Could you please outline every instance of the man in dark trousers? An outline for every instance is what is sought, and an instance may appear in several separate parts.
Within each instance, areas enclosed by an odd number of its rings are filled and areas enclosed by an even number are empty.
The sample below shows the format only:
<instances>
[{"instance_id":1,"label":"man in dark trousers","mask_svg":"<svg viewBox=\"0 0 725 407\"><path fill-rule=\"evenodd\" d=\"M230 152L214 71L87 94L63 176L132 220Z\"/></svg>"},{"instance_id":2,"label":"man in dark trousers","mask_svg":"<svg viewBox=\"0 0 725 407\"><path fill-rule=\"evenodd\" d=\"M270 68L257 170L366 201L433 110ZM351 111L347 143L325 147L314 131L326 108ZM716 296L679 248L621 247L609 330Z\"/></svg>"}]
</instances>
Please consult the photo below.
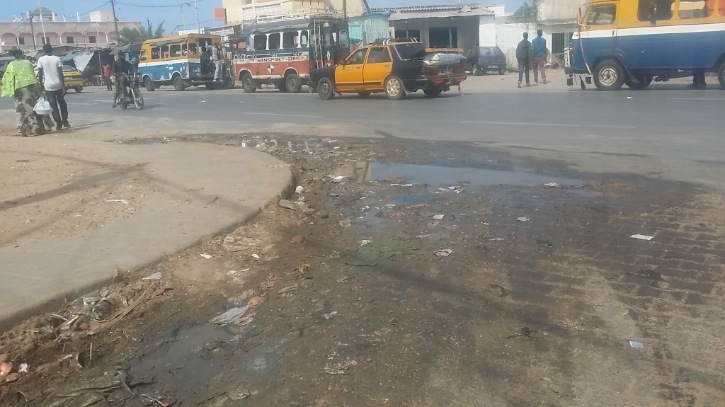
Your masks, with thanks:
<instances>
[{"instance_id":1,"label":"man in dark trousers","mask_svg":"<svg viewBox=\"0 0 725 407\"><path fill-rule=\"evenodd\" d=\"M37 67L39 68L38 75L41 82L49 103L52 108L52 115L56 125L56 130L61 130L62 127L70 127L68 120L68 111L67 104L64 98L66 91L62 69L63 64L60 58L53 55L53 47L49 44L44 44L43 47L44 56L40 57L37 62Z\"/></svg>"},{"instance_id":2,"label":"man in dark trousers","mask_svg":"<svg viewBox=\"0 0 725 407\"><path fill-rule=\"evenodd\" d=\"M130 63L125 58L124 51L119 51L117 57L112 66L112 74L114 75L116 84L116 91L115 93L112 107L115 108L120 94L123 94L124 100L127 96L127 88L128 74L130 74L132 68Z\"/></svg>"},{"instance_id":3,"label":"man in dark trousers","mask_svg":"<svg viewBox=\"0 0 725 407\"><path fill-rule=\"evenodd\" d=\"M528 40L528 33L524 32L522 41L519 42L516 51L516 57L518 61L518 72L519 70L518 88L521 88L522 78L525 72L526 86L530 87L530 67L533 57L533 49L530 42Z\"/></svg>"}]
</instances>

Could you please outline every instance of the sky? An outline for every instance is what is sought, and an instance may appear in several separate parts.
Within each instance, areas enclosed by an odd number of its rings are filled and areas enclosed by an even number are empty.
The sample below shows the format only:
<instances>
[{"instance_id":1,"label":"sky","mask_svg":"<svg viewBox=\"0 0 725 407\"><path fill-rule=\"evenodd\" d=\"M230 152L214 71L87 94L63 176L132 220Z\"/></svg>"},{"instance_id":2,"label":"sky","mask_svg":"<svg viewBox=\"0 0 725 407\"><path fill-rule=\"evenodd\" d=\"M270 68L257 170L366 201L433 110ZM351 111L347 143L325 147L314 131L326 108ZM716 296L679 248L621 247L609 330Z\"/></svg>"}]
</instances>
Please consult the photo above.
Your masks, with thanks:
<instances>
[{"instance_id":1,"label":"sky","mask_svg":"<svg viewBox=\"0 0 725 407\"><path fill-rule=\"evenodd\" d=\"M117 19L124 21L140 21L145 23L148 19L155 27L163 21L166 34L185 28L190 29L196 28L196 11L194 7L194 0L115 0ZM61 19L63 15L70 21L76 19L76 13L81 13L81 21L88 21L89 13L94 10L111 10L111 5L109 0L0 0L0 21L12 21L13 15L18 16L36 8L40 5L50 9L58 14ZM394 7L439 4L477 3L476 1L436 0L368 0L369 7ZM223 6L221 0L196 0L197 4L200 27L213 27L222 24L212 20L212 8ZM490 2L478 1L482 4L506 4L506 10L511 13L526 1L524 0L494 0Z\"/></svg>"}]
</instances>

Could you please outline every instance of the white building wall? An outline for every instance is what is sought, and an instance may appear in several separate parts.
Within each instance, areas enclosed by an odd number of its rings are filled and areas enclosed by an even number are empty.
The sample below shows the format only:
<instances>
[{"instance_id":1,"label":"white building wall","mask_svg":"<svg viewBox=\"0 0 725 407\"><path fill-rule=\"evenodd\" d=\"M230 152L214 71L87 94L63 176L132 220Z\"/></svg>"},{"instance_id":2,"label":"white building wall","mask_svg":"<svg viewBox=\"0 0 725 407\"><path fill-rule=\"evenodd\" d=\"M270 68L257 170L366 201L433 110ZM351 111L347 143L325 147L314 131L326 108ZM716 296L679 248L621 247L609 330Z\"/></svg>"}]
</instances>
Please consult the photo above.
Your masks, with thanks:
<instances>
[{"instance_id":1,"label":"white building wall","mask_svg":"<svg viewBox=\"0 0 725 407\"><path fill-rule=\"evenodd\" d=\"M478 46L496 46L497 39L496 38L496 21L494 15L483 15L479 17L478 42Z\"/></svg>"},{"instance_id":2,"label":"white building wall","mask_svg":"<svg viewBox=\"0 0 725 407\"><path fill-rule=\"evenodd\" d=\"M528 32L530 41L536 37L536 27L529 24L496 24L496 31L497 45L506 55L508 67L512 69L517 69L518 63L516 59L515 53L517 45L523 38L523 33ZM547 42L547 48L551 50L550 41L550 34L544 30L543 37Z\"/></svg>"},{"instance_id":3,"label":"white building wall","mask_svg":"<svg viewBox=\"0 0 725 407\"><path fill-rule=\"evenodd\" d=\"M581 0L541 0L539 4L539 16L541 21L576 21L577 8L583 3Z\"/></svg>"}]
</instances>

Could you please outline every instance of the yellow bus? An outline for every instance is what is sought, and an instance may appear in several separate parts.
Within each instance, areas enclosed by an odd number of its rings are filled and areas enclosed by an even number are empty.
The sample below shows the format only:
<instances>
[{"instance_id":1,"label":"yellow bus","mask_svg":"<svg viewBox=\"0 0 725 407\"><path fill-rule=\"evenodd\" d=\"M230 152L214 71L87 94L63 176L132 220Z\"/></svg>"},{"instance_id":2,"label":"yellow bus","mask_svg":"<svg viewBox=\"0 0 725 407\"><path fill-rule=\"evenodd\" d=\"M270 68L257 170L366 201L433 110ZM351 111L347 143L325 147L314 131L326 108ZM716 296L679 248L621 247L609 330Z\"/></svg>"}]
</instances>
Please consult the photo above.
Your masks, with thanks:
<instances>
[{"instance_id":1,"label":"yellow bus","mask_svg":"<svg viewBox=\"0 0 725 407\"><path fill-rule=\"evenodd\" d=\"M704 87L704 72L716 72L721 86L725 89L725 0L593 0L588 3L580 23L579 32L575 34L566 55L566 71L569 85L573 85L575 75L584 75L588 84L592 79L599 90L617 90L624 84L633 89L642 89L654 81L666 81L672 78L701 75Z\"/></svg>"},{"instance_id":2,"label":"yellow bus","mask_svg":"<svg viewBox=\"0 0 725 407\"><path fill-rule=\"evenodd\" d=\"M206 85L209 89L214 89L214 67L209 54L206 50L209 44L214 47L221 47L222 42L220 36L208 34L187 34L146 40L142 45L139 56L138 73L145 87L150 91L161 85L173 85L176 90L183 90L189 86Z\"/></svg>"}]
</instances>

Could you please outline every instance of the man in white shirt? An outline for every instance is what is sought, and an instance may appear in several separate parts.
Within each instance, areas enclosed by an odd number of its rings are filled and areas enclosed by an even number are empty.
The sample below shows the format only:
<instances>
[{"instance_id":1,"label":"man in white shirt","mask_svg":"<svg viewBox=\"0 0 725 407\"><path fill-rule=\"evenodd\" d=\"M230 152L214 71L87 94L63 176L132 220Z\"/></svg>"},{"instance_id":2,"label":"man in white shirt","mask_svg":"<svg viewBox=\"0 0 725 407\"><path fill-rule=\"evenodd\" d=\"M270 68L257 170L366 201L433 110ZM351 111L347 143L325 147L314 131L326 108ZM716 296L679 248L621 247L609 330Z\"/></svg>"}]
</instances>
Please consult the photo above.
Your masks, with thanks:
<instances>
[{"instance_id":1,"label":"man in white shirt","mask_svg":"<svg viewBox=\"0 0 725 407\"><path fill-rule=\"evenodd\" d=\"M64 98L66 90L62 70L62 62L60 58L52 55L53 47L49 44L44 44L43 49L45 55L38 59L37 64L39 71L38 75L45 91L47 101L49 102L53 110L52 114L56 125L56 130L61 130L62 127L70 127L68 120L68 113L67 104Z\"/></svg>"}]
</instances>

